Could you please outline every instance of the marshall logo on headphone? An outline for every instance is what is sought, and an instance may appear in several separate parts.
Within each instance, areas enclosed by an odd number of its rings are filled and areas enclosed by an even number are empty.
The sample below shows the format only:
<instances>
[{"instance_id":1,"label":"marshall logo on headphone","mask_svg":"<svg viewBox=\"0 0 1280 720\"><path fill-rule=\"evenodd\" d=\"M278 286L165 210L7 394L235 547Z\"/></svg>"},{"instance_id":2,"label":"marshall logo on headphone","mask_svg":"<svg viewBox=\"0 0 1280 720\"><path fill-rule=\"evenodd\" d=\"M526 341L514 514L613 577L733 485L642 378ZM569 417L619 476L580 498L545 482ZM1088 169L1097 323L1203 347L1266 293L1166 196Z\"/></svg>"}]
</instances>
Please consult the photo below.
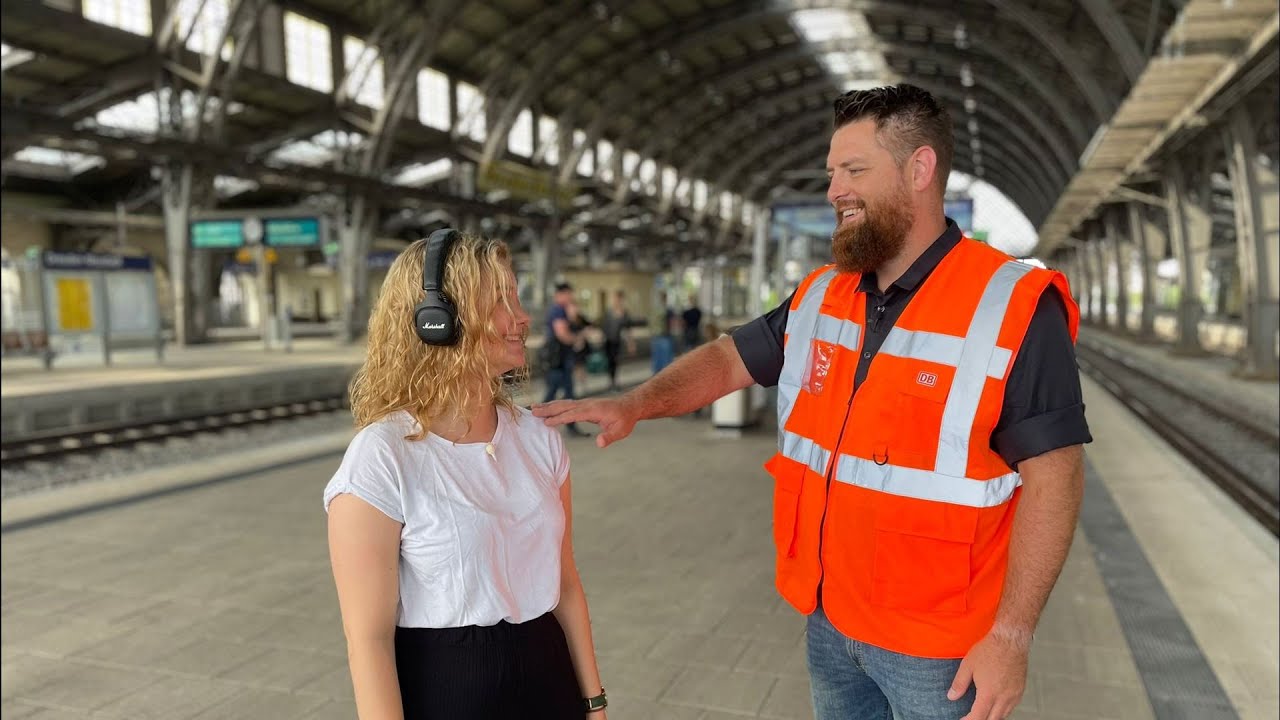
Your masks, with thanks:
<instances>
[{"instance_id":1,"label":"marshall logo on headphone","mask_svg":"<svg viewBox=\"0 0 1280 720\"><path fill-rule=\"evenodd\" d=\"M441 330L446 327L446 323L432 323L428 322L423 325L421 329L428 330Z\"/></svg>"}]
</instances>

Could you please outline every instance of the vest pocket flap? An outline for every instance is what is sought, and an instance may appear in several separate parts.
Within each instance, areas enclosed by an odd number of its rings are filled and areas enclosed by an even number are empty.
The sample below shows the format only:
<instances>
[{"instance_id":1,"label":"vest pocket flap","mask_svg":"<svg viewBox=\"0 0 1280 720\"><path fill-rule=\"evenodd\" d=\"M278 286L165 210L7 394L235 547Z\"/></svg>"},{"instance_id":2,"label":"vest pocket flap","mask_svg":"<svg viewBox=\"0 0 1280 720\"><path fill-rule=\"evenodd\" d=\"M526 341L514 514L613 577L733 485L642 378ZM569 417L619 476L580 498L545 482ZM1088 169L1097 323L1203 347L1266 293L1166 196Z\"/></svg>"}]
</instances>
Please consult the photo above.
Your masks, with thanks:
<instances>
[{"instance_id":1,"label":"vest pocket flap","mask_svg":"<svg viewBox=\"0 0 1280 720\"><path fill-rule=\"evenodd\" d=\"M774 454L764 465L764 469L775 479L776 489L799 495L803 484L804 467L780 454Z\"/></svg>"},{"instance_id":2,"label":"vest pocket flap","mask_svg":"<svg viewBox=\"0 0 1280 720\"><path fill-rule=\"evenodd\" d=\"M908 508L882 507L876 517L875 530L959 543L971 544L975 541L978 518L977 509L936 502L930 502L914 501L921 504Z\"/></svg>"},{"instance_id":3,"label":"vest pocket flap","mask_svg":"<svg viewBox=\"0 0 1280 720\"><path fill-rule=\"evenodd\" d=\"M949 368L928 369L910 369L898 384L901 392L906 395L940 404L946 402L951 384L953 369Z\"/></svg>"}]
</instances>

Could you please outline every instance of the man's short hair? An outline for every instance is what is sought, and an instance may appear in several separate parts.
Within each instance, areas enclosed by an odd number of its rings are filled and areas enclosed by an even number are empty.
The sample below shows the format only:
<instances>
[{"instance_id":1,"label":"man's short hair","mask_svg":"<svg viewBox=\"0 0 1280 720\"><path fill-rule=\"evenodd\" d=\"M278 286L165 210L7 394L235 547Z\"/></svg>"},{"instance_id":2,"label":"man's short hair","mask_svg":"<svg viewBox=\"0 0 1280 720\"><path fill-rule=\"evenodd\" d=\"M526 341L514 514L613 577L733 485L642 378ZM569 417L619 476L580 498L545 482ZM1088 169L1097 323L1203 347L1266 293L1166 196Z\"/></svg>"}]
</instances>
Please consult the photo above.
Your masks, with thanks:
<instances>
[{"instance_id":1,"label":"man's short hair","mask_svg":"<svg viewBox=\"0 0 1280 720\"><path fill-rule=\"evenodd\" d=\"M567 282L560 282L555 284L555 292L560 293L558 292L570 291L574 288Z\"/></svg>"},{"instance_id":2,"label":"man's short hair","mask_svg":"<svg viewBox=\"0 0 1280 720\"><path fill-rule=\"evenodd\" d=\"M918 87L905 83L897 85L850 91L838 97L834 103L834 130L864 119L874 119L881 144L891 153L900 168L918 148L927 145L933 149L937 157L936 177L940 192L944 193L954 157L954 132L950 114L930 93Z\"/></svg>"}]
</instances>

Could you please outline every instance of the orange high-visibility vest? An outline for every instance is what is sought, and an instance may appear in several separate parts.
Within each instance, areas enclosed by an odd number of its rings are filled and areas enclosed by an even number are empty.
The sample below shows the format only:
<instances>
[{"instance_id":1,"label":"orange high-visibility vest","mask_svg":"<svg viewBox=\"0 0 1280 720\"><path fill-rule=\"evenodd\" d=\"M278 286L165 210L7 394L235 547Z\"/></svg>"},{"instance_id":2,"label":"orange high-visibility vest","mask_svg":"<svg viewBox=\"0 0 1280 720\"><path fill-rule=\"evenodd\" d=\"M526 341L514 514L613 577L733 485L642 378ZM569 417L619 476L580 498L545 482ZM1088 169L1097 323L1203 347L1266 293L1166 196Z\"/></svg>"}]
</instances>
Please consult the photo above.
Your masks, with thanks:
<instances>
[{"instance_id":1,"label":"orange high-visibility vest","mask_svg":"<svg viewBox=\"0 0 1280 720\"><path fill-rule=\"evenodd\" d=\"M1063 300L1074 341L1079 313L1062 274L1022 264L982 243L964 238L928 276L887 336L855 394L852 389L865 334L866 296L858 290L860 276L821 267L801 283L790 306L778 392L779 450L764 466L774 478L774 538L777 550L777 588L795 608L806 615L816 609L820 585L824 611L833 625L848 637L900 653L933 658L961 658L992 626L1004 583L1010 532L1022 480L990 446L990 436L1001 414L1008 375L1042 293L1052 284Z\"/></svg>"}]
</instances>

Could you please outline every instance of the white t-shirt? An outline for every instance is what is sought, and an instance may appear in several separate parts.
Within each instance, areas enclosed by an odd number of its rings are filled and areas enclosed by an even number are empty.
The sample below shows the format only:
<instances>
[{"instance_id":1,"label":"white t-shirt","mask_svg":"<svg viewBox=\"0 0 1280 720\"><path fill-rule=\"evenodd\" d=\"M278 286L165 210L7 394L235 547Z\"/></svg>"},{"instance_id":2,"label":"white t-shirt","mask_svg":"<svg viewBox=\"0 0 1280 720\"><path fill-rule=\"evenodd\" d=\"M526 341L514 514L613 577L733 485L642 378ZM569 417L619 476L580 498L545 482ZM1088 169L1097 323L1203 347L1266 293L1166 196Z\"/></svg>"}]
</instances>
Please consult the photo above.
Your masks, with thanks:
<instances>
[{"instance_id":1,"label":"white t-shirt","mask_svg":"<svg viewBox=\"0 0 1280 720\"><path fill-rule=\"evenodd\" d=\"M417 443L403 439L418 427L411 415L402 411L362 429L349 445L342 462L323 493L325 510L335 496L349 492L402 524L399 569L399 626L433 628L494 625L503 620L517 624L540 616L558 605L565 517L559 491L569 472L569 458L560 435L522 407L514 415L499 407L497 428L491 443L456 444L431 433Z\"/></svg>"}]
</instances>

